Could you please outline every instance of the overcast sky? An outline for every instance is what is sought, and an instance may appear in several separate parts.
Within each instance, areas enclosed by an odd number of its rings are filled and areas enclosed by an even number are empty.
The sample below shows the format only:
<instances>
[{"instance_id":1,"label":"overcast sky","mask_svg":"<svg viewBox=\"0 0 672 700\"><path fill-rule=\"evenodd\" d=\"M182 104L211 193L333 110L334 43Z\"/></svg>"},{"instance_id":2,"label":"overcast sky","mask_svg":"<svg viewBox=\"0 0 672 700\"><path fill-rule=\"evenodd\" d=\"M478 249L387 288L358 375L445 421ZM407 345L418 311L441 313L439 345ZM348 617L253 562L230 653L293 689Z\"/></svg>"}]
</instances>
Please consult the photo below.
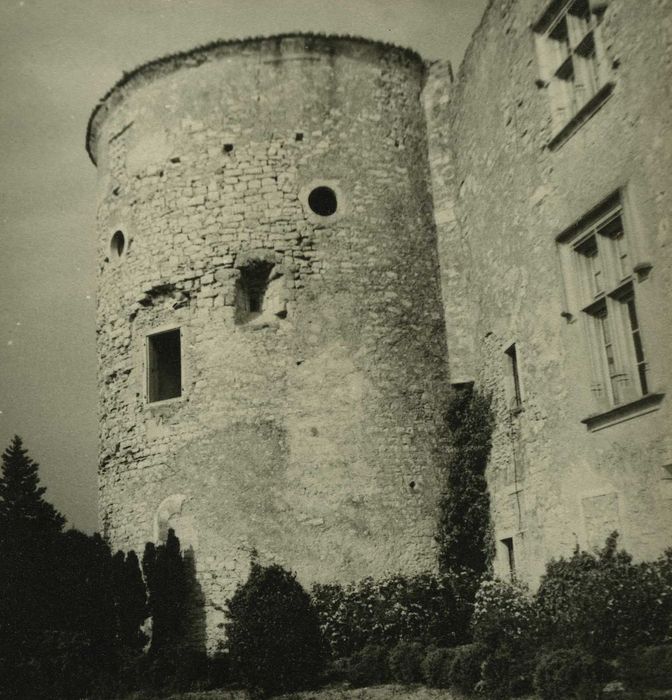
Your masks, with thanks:
<instances>
[{"instance_id":1,"label":"overcast sky","mask_svg":"<svg viewBox=\"0 0 672 700\"><path fill-rule=\"evenodd\" d=\"M456 69L487 0L0 0L0 241L0 449L4 449L15 432L22 436L33 458L39 462L47 496L75 526L90 531L97 529L97 405L95 335L95 261L94 196L96 172L83 149L87 119L97 100L121 77L122 72L160 56L214 40L297 31L353 34L409 46L428 59L448 58Z\"/></svg>"}]
</instances>

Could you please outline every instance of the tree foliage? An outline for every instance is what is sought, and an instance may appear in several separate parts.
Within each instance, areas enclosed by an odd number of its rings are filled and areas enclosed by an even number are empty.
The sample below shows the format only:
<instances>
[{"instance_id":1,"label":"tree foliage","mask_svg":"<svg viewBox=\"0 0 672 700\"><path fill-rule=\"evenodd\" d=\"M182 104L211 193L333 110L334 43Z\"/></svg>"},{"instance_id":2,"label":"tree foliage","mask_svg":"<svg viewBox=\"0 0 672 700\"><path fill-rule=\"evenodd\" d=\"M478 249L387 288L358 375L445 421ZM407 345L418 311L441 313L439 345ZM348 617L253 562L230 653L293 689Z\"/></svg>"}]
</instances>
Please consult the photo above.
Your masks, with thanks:
<instances>
[{"instance_id":1,"label":"tree foliage","mask_svg":"<svg viewBox=\"0 0 672 700\"><path fill-rule=\"evenodd\" d=\"M144 618L144 588L135 555L121 556L120 575L116 576L110 547L98 534L90 536L73 529L63 532L65 519L44 497L45 489L39 485L38 464L30 458L18 435L2 455L2 472L0 476L0 697L77 698L94 693L100 684L108 686L117 673L120 660L127 649L138 649L141 640L139 628Z\"/></svg>"},{"instance_id":2,"label":"tree foliage","mask_svg":"<svg viewBox=\"0 0 672 700\"><path fill-rule=\"evenodd\" d=\"M253 560L248 580L237 588L229 603L230 621L226 628L232 664L236 674L246 686L261 694L296 690L314 685L324 662L318 617L309 596L296 579L295 575L276 565L264 567Z\"/></svg>"},{"instance_id":3,"label":"tree foliage","mask_svg":"<svg viewBox=\"0 0 672 700\"><path fill-rule=\"evenodd\" d=\"M0 479L0 537L8 543L21 538L22 542L59 534L62 530L66 519L49 503L43 499L46 488L39 485L38 469L39 465L29 457L20 437L16 434L11 443L2 455L2 475Z\"/></svg>"},{"instance_id":4,"label":"tree foliage","mask_svg":"<svg viewBox=\"0 0 672 700\"><path fill-rule=\"evenodd\" d=\"M425 645L452 646L470 640L469 623L477 582L462 571L461 575L453 574L436 575L425 573L412 576L396 575L377 580L368 577L350 584L314 584L311 593L318 615L325 645L333 660L350 657L368 645L377 645L390 649L403 640L418 641Z\"/></svg>"},{"instance_id":5,"label":"tree foliage","mask_svg":"<svg viewBox=\"0 0 672 700\"><path fill-rule=\"evenodd\" d=\"M148 616L147 593L136 552L132 550L125 554L123 551L116 552L112 558L112 569L114 600L118 619L118 633L121 644L131 649L140 649L147 643L147 637L140 628Z\"/></svg>"},{"instance_id":6,"label":"tree foliage","mask_svg":"<svg viewBox=\"0 0 672 700\"><path fill-rule=\"evenodd\" d=\"M157 546L150 542L146 544L142 562L142 566L147 586L149 611L152 617L152 634L151 651L156 654L165 649L172 649L183 645L188 633L189 595L190 591L188 571L181 550L180 542L173 529L169 529L166 542Z\"/></svg>"},{"instance_id":7,"label":"tree foliage","mask_svg":"<svg viewBox=\"0 0 672 700\"><path fill-rule=\"evenodd\" d=\"M571 557L553 560L548 563L537 594L537 599L543 621L548 646L579 647L599 657L608 657L637 645L659 644L672 636L672 558L669 551L657 561L634 563L630 554L617 548L618 535L615 531L607 539L604 547L597 554L576 549Z\"/></svg>"}]
</instances>

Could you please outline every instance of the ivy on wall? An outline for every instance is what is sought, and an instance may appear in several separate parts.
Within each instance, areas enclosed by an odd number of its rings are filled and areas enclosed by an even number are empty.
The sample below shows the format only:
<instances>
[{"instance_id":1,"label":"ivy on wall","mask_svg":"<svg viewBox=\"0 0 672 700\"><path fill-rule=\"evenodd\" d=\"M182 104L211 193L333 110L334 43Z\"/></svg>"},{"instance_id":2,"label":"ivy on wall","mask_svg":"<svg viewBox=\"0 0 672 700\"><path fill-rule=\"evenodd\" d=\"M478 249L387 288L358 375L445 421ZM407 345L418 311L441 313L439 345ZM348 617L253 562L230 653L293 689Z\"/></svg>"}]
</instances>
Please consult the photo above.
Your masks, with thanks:
<instances>
[{"instance_id":1,"label":"ivy on wall","mask_svg":"<svg viewBox=\"0 0 672 700\"><path fill-rule=\"evenodd\" d=\"M491 449L494 418L489 398L472 389L461 389L455 391L448 403L446 411L446 428L451 446L443 466L442 494L440 499L437 538L439 546L439 569L443 574L467 569L479 576L489 571L493 554L490 514L490 502L485 473Z\"/></svg>"}]
</instances>

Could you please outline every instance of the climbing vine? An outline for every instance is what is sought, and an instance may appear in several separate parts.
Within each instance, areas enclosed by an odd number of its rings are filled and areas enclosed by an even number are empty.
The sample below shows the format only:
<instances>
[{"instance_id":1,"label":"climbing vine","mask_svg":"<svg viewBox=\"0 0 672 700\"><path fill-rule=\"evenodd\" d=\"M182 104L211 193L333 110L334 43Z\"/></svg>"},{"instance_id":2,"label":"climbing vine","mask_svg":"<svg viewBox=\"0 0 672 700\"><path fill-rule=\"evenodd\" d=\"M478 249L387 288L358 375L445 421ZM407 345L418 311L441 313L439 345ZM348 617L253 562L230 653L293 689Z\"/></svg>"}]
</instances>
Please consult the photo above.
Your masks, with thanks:
<instances>
[{"instance_id":1,"label":"climbing vine","mask_svg":"<svg viewBox=\"0 0 672 700\"><path fill-rule=\"evenodd\" d=\"M489 570L493 552L490 515L490 502L485 473L491 449L494 419L489 398L473 390L457 390L451 398L446 409L446 426L451 447L444 464L442 491L440 500L437 539L439 544L439 570L446 573L468 570L478 577Z\"/></svg>"}]
</instances>

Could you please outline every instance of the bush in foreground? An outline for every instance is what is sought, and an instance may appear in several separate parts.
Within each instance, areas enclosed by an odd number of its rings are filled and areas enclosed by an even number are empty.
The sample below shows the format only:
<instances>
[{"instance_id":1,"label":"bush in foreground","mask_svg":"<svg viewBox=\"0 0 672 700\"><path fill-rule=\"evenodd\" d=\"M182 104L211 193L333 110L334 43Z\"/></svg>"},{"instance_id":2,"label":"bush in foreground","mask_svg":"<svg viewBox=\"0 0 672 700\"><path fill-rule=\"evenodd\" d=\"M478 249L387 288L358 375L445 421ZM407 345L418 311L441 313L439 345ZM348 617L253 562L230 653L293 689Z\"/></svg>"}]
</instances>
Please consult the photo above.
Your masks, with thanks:
<instances>
[{"instance_id":1,"label":"bush in foreground","mask_svg":"<svg viewBox=\"0 0 672 700\"><path fill-rule=\"evenodd\" d=\"M370 644L354 654L347 665L346 670L346 677L349 683L354 687L362 687L381 684L387 682L390 676L388 662L388 651L381 645Z\"/></svg>"},{"instance_id":2,"label":"bush in foreground","mask_svg":"<svg viewBox=\"0 0 672 700\"><path fill-rule=\"evenodd\" d=\"M248 581L238 586L228 604L230 621L226 628L233 672L243 684L257 694L265 695L314 687L324 666L318 618L308 595L296 580L295 575L276 565L264 567L253 561Z\"/></svg>"},{"instance_id":3,"label":"bush in foreground","mask_svg":"<svg viewBox=\"0 0 672 700\"><path fill-rule=\"evenodd\" d=\"M461 692L469 694L474 693L476 685L481 681L481 667L487 655L487 648L480 644L474 644L462 645L454 649L454 656L450 670L450 681L451 685Z\"/></svg>"},{"instance_id":4,"label":"bush in foreground","mask_svg":"<svg viewBox=\"0 0 672 700\"><path fill-rule=\"evenodd\" d=\"M542 619L545 644L549 647L580 647L598 657L611 658L637 645L649 645L663 642L670 632L670 617L672 606L672 578L668 569L669 556L656 562L633 563L632 558L627 552L617 549L617 533L613 532L607 540L604 548L597 554L576 550L570 558L562 558L549 562L539 588L537 602Z\"/></svg>"},{"instance_id":5,"label":"bush in foreground","mask_svg":"<svg viewBox=\"0 0 672 700\"><path fill-rule=\"evenodd\" d=\"M415 640L426 646L433 645L446 647L469 641L469 622L473 606L473 597L479 582L468 571L450 574L436 575L426 573L413 576L396 575L380 580L369 578L344 586L337 584L315 585L312 590L312 598L319 616L325 645L332 659L349 658L369 644L381 645L390 650L402 640Z\"/></svg>"},{"instance_id":6,"label":"bush in foreground","mask_svg":"<svg viewBox=\"0 0 672 700\"><path fill-rule=\"evenodd\" d=\"M593 657L578 649L561 649L547 653L540 658L535 670L534 679L534 688L542 700L566 700L572 698L579 700L590 700L599 696L599 692L604 681L604 675L599 663Z\"/></svg>"},{"instance_id":7,"label":"bush in foreground","mask_svg":"<svg viewBox=\"0 0 672 700\"><path fill-rule=\"evenodd\" d=\"M482 668L482 690L486 696L493 699L519 696L530 689L537 645L538 627L536 605L525 587L515 582L509 583L497 580L483 582L476 596L472 623L475 641L481 643L487 651Z\"/></svg>"},{"instance_id":8,"label":"bush in foreground","mask_svg":"<svg viewBox=\"0 0 672 700\"><path fill-rule=\"evenodd\" d=\"M454 648L439 648L433 647L428 649L421 664L421 671L424 682L430 687L437 688L449 688L451 683L450 672L455 653Z\"/></svg>"},{"instance_id":9,"label":"bush in foreground","mask_svg":"<svg viewBox=\"0 0 672 700\"><path fill-rule=\"evenodd\" d=\"M645 647L638 647L627 653L622 661L623 679L632 687L637 689L648 687L661 690L672 689L672 644L668 644Z\"/></svg>"},{"instance_id":10,"label":"bush in foreground","mask_svg":"<svg viewBox=\"0 0 672 700\"><path fill-rule=\"evenodd\" d=\"M388 662L392 678L396 681L405 684L419 683L422 679L421 666L424 657L422 645L417 642L401 641L394 647L390 653Z\"/></svg>"}]
</instances>

